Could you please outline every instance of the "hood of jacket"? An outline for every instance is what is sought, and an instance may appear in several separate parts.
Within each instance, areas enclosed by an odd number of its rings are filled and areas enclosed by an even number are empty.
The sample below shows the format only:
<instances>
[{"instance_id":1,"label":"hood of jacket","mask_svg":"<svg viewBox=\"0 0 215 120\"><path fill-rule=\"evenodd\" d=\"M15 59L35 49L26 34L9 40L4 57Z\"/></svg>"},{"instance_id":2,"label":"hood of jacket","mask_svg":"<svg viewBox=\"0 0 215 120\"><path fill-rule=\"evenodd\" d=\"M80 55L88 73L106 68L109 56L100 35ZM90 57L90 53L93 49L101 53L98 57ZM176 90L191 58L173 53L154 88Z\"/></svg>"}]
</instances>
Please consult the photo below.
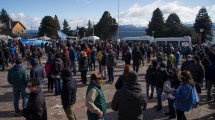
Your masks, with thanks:
<instances>
[{"instance_id":1,"label":"hood of jacket","mask_svg":"<svg viewBox=\"0 0 215 120\"><path fill-rule=\"evenodd\" d=\"M141 86L137 81L138 81L138 74L134 71L129 72L126 76L125 85L125 86L128 90L133 92L136 93L140 93L142 91Z\"/></svg>"},{"instance_id":2,"label":"hood of jacket","mask_svg":"<svg viewBox=\"0 0 215 120\"><path fill-rule=\"evenodd\" d=\"M15 66L14 64L13 70L18 71L20 71L18 70L23 67L22 66L21 64L16 64Z\"/></svg>"},{"instance_id":3,"label":"hood of jacket","mask_svg":"<svg viewBox=\"0 0 215 120\"><path fill-rule=\"evenodd\" d=\"M31 64L32 66L36 66L40 63L38 63L38 59L34 58L31 60Z\"/></svg>"}]
</instances>

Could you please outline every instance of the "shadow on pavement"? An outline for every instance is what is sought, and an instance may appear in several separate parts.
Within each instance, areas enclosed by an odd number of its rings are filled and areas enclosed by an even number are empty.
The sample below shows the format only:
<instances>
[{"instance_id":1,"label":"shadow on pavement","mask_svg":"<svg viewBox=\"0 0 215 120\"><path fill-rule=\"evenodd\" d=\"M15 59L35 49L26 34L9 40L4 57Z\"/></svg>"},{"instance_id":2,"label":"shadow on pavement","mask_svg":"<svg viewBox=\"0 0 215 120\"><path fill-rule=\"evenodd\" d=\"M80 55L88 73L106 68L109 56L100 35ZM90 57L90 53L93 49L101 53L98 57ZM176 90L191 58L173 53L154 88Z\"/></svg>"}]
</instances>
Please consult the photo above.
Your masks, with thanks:
<instances>
[{"instance_id":1,"label":"shadow on pavement","mask_svg":"<svg viewBox=\"0 0 215 120\"><path fill-rule=\"evenodd\" d=\"M8 92L3 95L0 95L0 102L13 102L13 92Z\"/></svg>"}]
</instances>

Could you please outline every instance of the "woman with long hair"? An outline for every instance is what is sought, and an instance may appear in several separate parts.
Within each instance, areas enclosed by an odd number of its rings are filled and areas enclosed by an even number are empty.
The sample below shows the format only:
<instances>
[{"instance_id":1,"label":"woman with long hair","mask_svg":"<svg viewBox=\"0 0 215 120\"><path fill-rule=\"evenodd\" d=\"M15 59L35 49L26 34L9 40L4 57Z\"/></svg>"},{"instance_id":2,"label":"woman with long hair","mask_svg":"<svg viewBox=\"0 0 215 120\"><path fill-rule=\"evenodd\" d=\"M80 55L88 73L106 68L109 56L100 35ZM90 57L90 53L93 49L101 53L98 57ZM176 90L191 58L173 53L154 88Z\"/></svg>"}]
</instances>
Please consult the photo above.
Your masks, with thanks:
<instances>
[{"instance_id":1,"label":"woman with long hair","mask_svg":"<svg viewBox=\"0 0 215 120\"><path fill-rule=\"evenodd\" d=\"M173 96L175 96L175 105L177 116L177 120L187 120L185 114L184 116L184 112L189 111L192 107L193 102L193 98L192 94L194 85L195 85L195 83L190 72L188 71L182 71L181 74L180 79L181 77L181 84L178 89L174 90L173 91Z\"/></svg>"},{"instance_id":2,"label":"woman with long hair","mask_svg":"<svg viewBox=\"0 0 215 120\"><path fill-rule=\"evenodd\" d=\"M128 72L132 71L132 69L130 65L125 65L123 73L121 76L119 76L118 80L116 82L115 87L117 90L121 89L124 85L127 73L130 73Z\"/></svg>"}]
</instances>

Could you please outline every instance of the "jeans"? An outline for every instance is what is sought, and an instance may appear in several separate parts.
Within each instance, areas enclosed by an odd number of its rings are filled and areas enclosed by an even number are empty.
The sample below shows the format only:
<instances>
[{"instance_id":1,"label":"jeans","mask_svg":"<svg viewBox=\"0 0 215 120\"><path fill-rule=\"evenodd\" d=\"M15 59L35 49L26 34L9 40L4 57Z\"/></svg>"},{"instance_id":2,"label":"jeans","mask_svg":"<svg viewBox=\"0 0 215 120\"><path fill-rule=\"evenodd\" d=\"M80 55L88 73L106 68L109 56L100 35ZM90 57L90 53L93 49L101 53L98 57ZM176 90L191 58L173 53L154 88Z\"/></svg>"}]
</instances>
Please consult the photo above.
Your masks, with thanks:
<instances>
[{"instance_id":1,"label":"jeans","mask_svg":"<svg viewBox=\"0 0 215 120\"><path fill-rule=\"evenodd\" d=\"M184 111L176 110L177 112L177 120L187 120L184 114Z\"/></svg>"},{"instance_id":2,"label":"jeans","mask_svg":"<svg viewBox=\"0 0 215 120\"><path fill-rule=\"evenodd\" d=\"M23 109L26 107L27 103L27 93L25 91L25 87L19 89L15 89L13 90L14 98L14 105L15 113L19 113L20 112L19 105L19 100L20 94L21 92L22 98L22 105Z\"/></svg>"},{"instance_id":3,"label":"jeans","mask_svg":"<svg viewBox=\"0 0 215 120\"><path fill-rule=\"evenodd\" d=\"M73 107L73 105L70 105L65 108L64 109L65 112L67 116L68 120L77 120L77 119L74 112Z\"/></svg>"},{"instance_id":4,"label":"jeans","mask_svg":"<svg viewBox=\"0 0 215 120\"><path fill-rule=\"evenodd\" d=\"M55 84L55 95L60 95L61 93L61 88L62 90L61 86L61 82L60 78L54 78Z\"/></svg>"},{"instance_id":5,"label":"jeans","mask_svg":"<svg viewBox=\"0 0 215 120\"><path fill-rule=\"evenodd\" d=\"M170 115L175 115L175 110L174 106L175 98L174 100L170 99L168 99L168 104Z\"/></svg>"},{"instance_id":6,"label":"jeans","mask_svg":"<svg viewBox=\"0 0 215 120\"><path fill-rule=\"evenodd\" d=\"M157 98L157 102L158 108L162 108L162 102L161 97L163 90L164 89L156 87Z\"/></svg>"},{"instance_id":7,"label":"jeans","mask_svg":"<svg viewBox=\"0 0 215 120\"><path fill-rule=\"evenodd\" d=\"M133 70L137 72L138 74L139 69L139 65L133 65Z\"/></svg>"},{"instance_id":8,"label":"jeans","mask_svg":"<svg viewBox=\"0 0 215 120\"><path fill-rule=\"evenodd\" d=\"M73 74L76 75L76 62L75 61L71 61L71 71L73 71Z\"/></svg>"},{"instance_id":9,"label":"jeans","mask_svg":"<svg viewBox=\"0 0 215 120\"><path fill-rule=\"evenodd\" d=\"M82 83L85 84L86 84L87 80L87 76L86 78L87 74L87 70L81 70L81 75Z\"/></svg>"},{"instance_id":10,"label":"jeans","mask_svg":"<svg viewBox=\"0 0 215 120\"><path fill-rule=\"evenodd\" d=\"M154 86L152 84L148 83L146 85L146 91L147 97L150 97L151 95L153 97L154 90ZM151 92L150 96L149 95L149 90L151 87Z\"/></svg>"},{"instance_id":11,"label":"jeans","mask_svg":"<svg viewBox=\"0 0 215 120\"><path fill-rule=\"evenodd\" d=\"M113 73L114 71L114 67L108 67L108 71L109 81L112 82L114 81L114 77Z\"/></svg>"},{"instance_id":12,"label":"jeans","mask_svg":"<svg viewBox=\"0 0 215 120\"><path fill-rule=\"evenodd\" d=\"M106 66L101 65L101 77L106 78Z\"/></svg>"},{"instance_id":13,"label":"jeans","mask_svg":"<svg viewBox=\"0 0 215 120\"><path fill-rule=\"evenodd\" d=\"M208 80L207 83L207 95L208 99L211 99L212 97L211 92L213 83L214 85L215 83L213 82Z\"/></svg>"}]
</instances>

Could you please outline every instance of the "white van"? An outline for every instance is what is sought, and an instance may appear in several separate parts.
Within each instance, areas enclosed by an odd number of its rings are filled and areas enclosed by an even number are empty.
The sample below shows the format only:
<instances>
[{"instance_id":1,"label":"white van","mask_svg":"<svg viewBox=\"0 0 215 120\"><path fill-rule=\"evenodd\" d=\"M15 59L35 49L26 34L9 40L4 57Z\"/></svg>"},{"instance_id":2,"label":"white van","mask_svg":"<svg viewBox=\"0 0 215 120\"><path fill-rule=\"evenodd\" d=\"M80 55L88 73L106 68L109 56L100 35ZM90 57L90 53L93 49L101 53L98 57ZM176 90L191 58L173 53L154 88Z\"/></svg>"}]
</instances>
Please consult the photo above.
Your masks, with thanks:
<instances>
[{"instance_id":1,"label":"white van","mask_svg":"<svg viewBox=\"0 0 215 120\"><path fill-rule=\"evenodd\" d=\"M151 44L154 40L154 37L148 36L143 36L139 37L125 37L120 41L124 41L128 43L135 42L139 42L147 44Z\"/></svg>"},{"instance_id":2,"label":"white van","mask_svg":"<svg viewBox=\"0 0 215 120\"><path fill-rule=\"evenodd\" d=\"M93 43L93 44L99 41L101 39L99 37L95 36L88 36L90 37L85 37L81 39L82 42L87 43Z\"/></svg>"},{"instance_id":3,"label":"white van","mask_svg":"<svg viewBox=\"0 0 215 120\"><path fill-rule=\"evenodd\" d=\"M166 46L171 43L174 47L191 46L189 45L193 44L191 42L191 38L188 36L184 36L186 37L175 37L161 38L155 38L155 40L154 41L156 45L161 46Z\"/></svg>"}]
</instances>

